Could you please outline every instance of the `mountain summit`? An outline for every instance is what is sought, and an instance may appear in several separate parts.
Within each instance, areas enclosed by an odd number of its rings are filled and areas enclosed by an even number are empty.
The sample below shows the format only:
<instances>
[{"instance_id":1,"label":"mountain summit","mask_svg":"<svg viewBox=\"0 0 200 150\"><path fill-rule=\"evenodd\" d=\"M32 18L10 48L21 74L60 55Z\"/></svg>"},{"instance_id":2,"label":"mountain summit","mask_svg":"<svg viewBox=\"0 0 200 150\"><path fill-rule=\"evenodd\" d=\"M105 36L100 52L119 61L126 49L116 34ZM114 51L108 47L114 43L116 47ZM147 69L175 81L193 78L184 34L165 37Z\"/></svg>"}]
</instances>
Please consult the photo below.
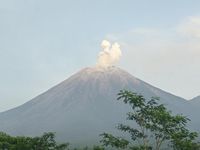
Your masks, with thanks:
<instances>
[{"instance_id":1,"label":"mountain summit","mask_svg":"<svg viewBox=\"0 0 200 150\"><path fill-rule=\"evenodd\" d=\"M187 114L185 115L190 115L189 108L190 106L188 101L163 91L135 77L123 70L117 67L109 66L111 67L100 67L86 68L71 76L71 77L45 92L20 106L2 113L0 113L0 130L13 135L25 135L32 136L43 134L41 133L51 131L56 133L58 140L67 141L71 143L83 143L85 144L98 141L99 134L105 132L117 132L113 128L118 123L125 121L125 114L129 111L129 107L125 105L121 102L116 100L118 92L122 89L132 90L133 91L142 94L147 98L154 96L161 98L161 102L167 105L173 112Z\"/></svg>"}]
</instances>

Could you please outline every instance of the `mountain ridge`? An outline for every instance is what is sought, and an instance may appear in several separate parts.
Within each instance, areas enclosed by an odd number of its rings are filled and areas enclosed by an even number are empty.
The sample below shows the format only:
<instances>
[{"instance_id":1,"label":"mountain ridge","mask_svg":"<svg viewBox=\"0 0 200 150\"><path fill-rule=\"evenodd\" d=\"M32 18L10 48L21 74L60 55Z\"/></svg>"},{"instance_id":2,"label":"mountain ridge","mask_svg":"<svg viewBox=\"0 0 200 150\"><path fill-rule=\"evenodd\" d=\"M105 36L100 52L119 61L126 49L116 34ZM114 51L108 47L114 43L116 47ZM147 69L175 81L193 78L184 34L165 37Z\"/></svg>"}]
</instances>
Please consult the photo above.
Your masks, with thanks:
<instances>
[{"instance_id":1,"label":"mountain ridge","mask_svg":"<svg viewBox=\"0 0 200 150\"><path fill-rule=\"evenodd\" d=\"M190 100L190 101L199 100L200 100L200 95L199 95L195 97Z\"/></svg>"},{"instance_id":2,"label":"mountain ridge","mask_svg":"<svg viewBox=\"0 0 200 150\"><path fill-rule=\"evenodd\" d=\"M0 113L0 129L12 135L27 135L34 136L45 132L52 131L58 133L58 139L68 141L71 143L78 143L82 142L87 143L92 139L98 142L98 135L103 132L107 131L114 132L118 132L113 127L118 123L125 121L125 114L131 109L122 103L123 102L116 101L118 90L125 89L130 90L141 94L148 98L155 96L161 98L160 102L166 104L169 109L176 113L184 113L192 118L192 114L187 108L191 107L188 101L182 98L166 92L147 83L133 76L127 72L117 67L99 68L92 68L88 67L81 70L62 82L22 105L7 111ZM83 135L87 135L89 139L85 139Z\"/></svg>"}]
</instances>

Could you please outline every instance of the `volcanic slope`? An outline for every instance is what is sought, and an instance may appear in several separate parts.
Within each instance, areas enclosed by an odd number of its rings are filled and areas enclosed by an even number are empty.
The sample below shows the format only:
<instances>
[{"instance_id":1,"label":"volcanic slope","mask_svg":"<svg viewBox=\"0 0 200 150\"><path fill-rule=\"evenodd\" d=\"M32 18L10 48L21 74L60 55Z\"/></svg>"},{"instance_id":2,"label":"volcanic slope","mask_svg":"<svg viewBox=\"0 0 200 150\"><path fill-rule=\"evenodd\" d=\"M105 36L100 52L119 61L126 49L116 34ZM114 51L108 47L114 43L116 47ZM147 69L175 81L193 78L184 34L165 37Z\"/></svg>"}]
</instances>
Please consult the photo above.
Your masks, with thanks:
<instances>
[{"instance_id":1,"label":"volcanic slope","mask_svg":"<svg viewBox=\"0 0 200 150\"><path fill-rule=\"evenodd\" d=\"M169 109L176 113L182 113L191 116L190 107L190 103L184 99L173 95L155 87L135 77L123 70L117 67L109 67L105 68L98 67L86 68L71 76L71 77L40 95L20 106L5 112L0 113L0 130L13 135L23 135L30 136L40 135L44 132L52 131L56 133L59 141L67 141L73 143L88 143L99 140L99 134L106 132L117 133L114 127L119 123L125 122L126 114L129 110L129 107L121 102L116 100L118 92L122 89L132 90L133 91L142 94L147 98L149 98L153 96L160 97L162 103L166 104Z\"/></svg>"}]
</instances>

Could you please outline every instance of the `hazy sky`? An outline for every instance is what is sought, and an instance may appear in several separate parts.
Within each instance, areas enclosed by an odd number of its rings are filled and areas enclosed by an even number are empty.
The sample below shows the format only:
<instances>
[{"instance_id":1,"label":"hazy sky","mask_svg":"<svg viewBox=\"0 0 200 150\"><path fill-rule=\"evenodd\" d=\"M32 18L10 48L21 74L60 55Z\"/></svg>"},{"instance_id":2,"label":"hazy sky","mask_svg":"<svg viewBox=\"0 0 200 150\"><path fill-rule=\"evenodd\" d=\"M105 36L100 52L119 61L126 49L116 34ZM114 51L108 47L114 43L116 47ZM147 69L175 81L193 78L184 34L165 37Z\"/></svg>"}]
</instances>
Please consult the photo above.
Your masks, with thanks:
<instances>
[{"instance_id":1,"label":"hazy sky","mask_svg":"<svg viewBox=\"0 0 200 150\"><path fill-rule=\"evenodd\" d=\"M139 78L155 86L174 94L185 98L190 99L200 94L200 0L167 0L165 1L157 0L61 0L0 0L0 112L19 105L27 101L50 88L79 70L85 67L95 65L100 48L101 41L105 39L113 42L117 42L121 45L122 55L119 66Z\"/></svg>"}]
</instances>

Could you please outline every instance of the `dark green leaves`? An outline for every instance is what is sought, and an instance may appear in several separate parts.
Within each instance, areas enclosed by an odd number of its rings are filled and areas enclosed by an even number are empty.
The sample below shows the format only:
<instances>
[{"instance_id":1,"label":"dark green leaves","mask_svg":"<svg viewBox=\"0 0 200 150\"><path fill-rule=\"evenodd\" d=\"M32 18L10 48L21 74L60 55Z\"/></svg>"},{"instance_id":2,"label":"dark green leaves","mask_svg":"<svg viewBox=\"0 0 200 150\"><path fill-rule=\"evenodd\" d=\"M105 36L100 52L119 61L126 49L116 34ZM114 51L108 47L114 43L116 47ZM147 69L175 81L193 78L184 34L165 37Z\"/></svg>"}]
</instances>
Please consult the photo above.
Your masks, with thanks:
<instances>
[{"instance_id":1,"label":"dark green leaves","mask_svg":"<svg viewBox=\"0 0 200 150\"><path fill-rule=\"evenodd\" d=\"M40 137L33 137L35 138L27 137L12 137L4 133L0 133L0 150L65 150L68 146L68 144L66 143L61 144L57 144L55 140L55 136L53 132L52 134L51 132L49 133L45 133Z\"/></svg>"},{"instance_id":2,"label":"dark green leaves","mask_svg":"<svg viewBox=\"0 0 200 150\"><path fill-rule=\"evenodd\" d=\"M129 143L128 141L124 139L119 137L115 137L110 134L104 133L99 136L101 136L104 138L99 142L103 143L104 146L109 146L117 148L126 148Z\"/></svg>"}]
</instances>

